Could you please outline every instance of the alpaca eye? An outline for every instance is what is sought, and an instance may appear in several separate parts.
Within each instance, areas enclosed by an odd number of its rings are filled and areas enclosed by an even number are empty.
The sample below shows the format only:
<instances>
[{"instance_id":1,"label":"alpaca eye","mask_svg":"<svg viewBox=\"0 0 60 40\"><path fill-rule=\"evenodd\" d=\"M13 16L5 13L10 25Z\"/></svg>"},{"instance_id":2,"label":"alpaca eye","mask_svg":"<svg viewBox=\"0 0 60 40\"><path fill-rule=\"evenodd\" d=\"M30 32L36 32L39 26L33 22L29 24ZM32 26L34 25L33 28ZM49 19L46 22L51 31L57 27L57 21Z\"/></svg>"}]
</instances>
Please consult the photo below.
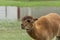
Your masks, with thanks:
<instances>
[{"instance_id":1,"label":"alpaca eye","mask_svg":"<svg viewBox=\"0 0 60 40\"><path fill-rule=\"evenodd\" d=\"M30 20L27 20L27 22L30 22Z\"/></svg>"}]
</instances>

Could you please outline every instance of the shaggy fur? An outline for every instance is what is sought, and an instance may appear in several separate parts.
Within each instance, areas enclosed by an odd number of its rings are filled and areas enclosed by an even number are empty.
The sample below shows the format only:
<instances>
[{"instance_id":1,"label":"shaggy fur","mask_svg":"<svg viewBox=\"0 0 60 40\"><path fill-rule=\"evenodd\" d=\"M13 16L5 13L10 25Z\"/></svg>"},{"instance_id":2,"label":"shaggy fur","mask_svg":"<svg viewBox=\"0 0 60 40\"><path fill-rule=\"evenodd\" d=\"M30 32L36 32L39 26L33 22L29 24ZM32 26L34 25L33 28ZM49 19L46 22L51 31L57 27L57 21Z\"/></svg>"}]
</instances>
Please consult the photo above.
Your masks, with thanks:
<instances>
[{"instance_id":1,"label":"shaggy fur","mask_svg":"<svg viewBox=\"0 0 60 40\"><path fill-rule=\"evenodd\" d=\"M24 21L24 22L22 22L23 25L26 24L24 27L25 29L28 28L27 32L34 40L52 40L52 39L54 36L60 35L60 32L59 32L60 30L59 29L60 29L60 25L59 24L60 24L60 16L58 14L55 13L50 13L50 14L44 16L41 16L40 18L38 18L38 20L34 21L34 18L32 18L32 19L30 18L29 19L31 19L30 21L32 21L28 23L28 21L26 21L27 19ZM26 22L25 21L26 21ZM25 23L24 22L25 22ZM27 24L26 23L27 23ZM26 27L26 28L25 27Z\"/></svg>"},{"instance_id":2,"label":"shaggy fur","mask_svg":"<svg viewBox=\"0 0 60 40\"><path fill-rule=\"evenodd\" d=\"M22 18L22 22L21 27L22 29L26 29L27 33L34 39L36 38L33 27L34 22L39 19L35 18L31 17L33 16L26 16Z\"/></svg>"}]
</instances>

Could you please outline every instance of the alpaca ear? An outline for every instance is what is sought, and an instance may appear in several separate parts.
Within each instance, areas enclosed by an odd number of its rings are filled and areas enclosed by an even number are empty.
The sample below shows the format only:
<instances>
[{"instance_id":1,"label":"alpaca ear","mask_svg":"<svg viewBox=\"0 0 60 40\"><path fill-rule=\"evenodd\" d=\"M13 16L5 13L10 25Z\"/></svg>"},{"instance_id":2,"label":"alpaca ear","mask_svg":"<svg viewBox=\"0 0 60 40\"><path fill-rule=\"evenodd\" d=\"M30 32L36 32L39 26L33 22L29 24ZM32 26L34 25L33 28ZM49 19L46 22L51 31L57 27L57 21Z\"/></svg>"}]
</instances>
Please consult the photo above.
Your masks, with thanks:
<instances>
[{"instance_id":1,"label":"alpaca ear","mask_svg":"<svg viewBox=\"0 0 60 40\"><path fill-rule=\"evenodd\" d=\"M35 18L34 21L38 20L38 18Z\"/></svg>"}]
</instances>

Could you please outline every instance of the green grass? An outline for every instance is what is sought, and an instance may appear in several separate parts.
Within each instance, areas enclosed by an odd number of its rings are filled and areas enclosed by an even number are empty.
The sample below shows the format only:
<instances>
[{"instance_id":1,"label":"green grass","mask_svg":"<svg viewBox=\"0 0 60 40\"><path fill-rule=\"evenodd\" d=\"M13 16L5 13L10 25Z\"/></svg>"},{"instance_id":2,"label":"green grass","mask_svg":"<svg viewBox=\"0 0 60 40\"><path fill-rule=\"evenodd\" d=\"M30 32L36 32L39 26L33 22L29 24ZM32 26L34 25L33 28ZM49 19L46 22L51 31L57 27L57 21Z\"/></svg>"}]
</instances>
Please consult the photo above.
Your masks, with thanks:
<instances>
[{"instance_id":1,"label":"green grass","mask_svg":"<svg viewBox=\"0 0 60 40\"><path fill-rule=\"evenodd\" d=\"M59 8L60 4L60 1L36 1L28 2L24 1L26 2L20 1L0 1L0 5L3 6L14 6L27 7L34 7L38 6L36 7L45 6L58 6Z\"/></svg>"},{"instance_id":2,"label":"green grass","mask_svg":"<svg viewBox=\"0 0 60 40\"><path fill-rule=\"evenodd\" d=\"M25 31L21 29L20 21L12 21L0 20L0 40L32 40L30 38Z\"/></svg>"}]
</instances>

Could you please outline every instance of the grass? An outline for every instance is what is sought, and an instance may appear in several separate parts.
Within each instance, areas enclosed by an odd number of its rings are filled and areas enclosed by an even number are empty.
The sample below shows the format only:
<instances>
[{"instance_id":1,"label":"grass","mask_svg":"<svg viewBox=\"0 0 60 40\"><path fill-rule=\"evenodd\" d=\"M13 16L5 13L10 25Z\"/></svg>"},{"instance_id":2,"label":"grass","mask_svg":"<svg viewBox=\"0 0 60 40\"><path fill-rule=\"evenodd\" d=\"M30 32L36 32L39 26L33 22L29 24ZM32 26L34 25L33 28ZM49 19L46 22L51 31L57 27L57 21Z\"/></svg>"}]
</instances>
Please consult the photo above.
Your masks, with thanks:
<instances>
[{"instance_id":1,"label":"grass","mask_svg":"<svg viewBox=\"0 0 60 40\"><path fill-rule=\"evenodd\" d=\"M30 38L24 30L21 30L20 21L12 21L0 20L0 40L30 40Z\"/></svg>"},{"instance_id":2,"label":"grass","mask_svg":"<svg viewBox=\"0 0 60 40\"><path fill-rule=\"evenodd\" d=\"M55 6L59 7L60 5L60 1L34 1L28 2L24 1L26 2L20 1L0 1L0 6L14 6L27 7L34 7L47 6Z\"/></svg>"}]
</instances>

